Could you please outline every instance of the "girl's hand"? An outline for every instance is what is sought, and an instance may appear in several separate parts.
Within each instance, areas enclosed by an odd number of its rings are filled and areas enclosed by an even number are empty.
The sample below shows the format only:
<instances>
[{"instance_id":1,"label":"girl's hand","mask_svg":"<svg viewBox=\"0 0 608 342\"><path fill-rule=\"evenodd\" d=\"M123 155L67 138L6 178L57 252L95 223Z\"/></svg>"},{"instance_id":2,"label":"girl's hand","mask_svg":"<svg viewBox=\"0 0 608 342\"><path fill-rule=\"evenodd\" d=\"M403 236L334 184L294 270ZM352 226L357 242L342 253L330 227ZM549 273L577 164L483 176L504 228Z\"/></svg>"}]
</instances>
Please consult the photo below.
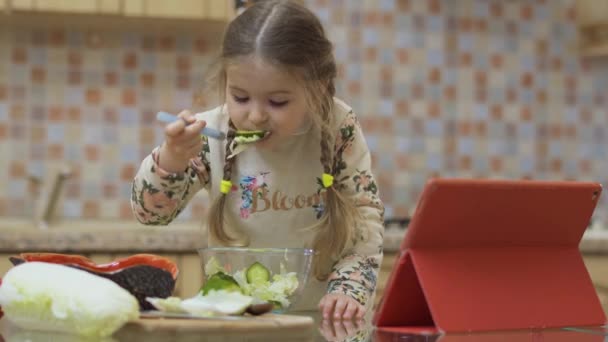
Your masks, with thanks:
<instances>
[{"instance_id":1,"label":"girl's hand","mask_svg":"<svg viewBox=\"0 0 608 342\"><path fill-rule=\"evenodd\" d=\"M320 301L319 306L319 310L321 311L323 319L352 319L354 318L359 320L363 319L365 312L365 308L354 299L344 294L330 293L324 296Z\"/></svg>"},{"instance_id":2,"label":"girl's hand","mask_svg":"<svg viewBox=\"0 0 608 342\"><path fill-rule=\"evenodd\" d=\"M362 320L334 320L330 318L329 320L323 320L320 325L319 330L321 334L328 341L334 342L355 341L359 341L359 339L348 339L355 336L362 329L367 327Z\"/></svg>"},{"instance_id":3,"label":"girl's hand","mask_svg":"<svg viewBox=\"0 0 608 342\"><path fill-rule=\"evenodd\" d=\"M201 151L203 142L201 138L200 131L205 127L206 122L195 118L190 111L186 110L177 115L181 119L167 125L164 130L165 136L165 141L160 148L159 165L162 169L168 172L183 172L188 165L190 159L196 157Z\"/></svg>"}]
</instances>

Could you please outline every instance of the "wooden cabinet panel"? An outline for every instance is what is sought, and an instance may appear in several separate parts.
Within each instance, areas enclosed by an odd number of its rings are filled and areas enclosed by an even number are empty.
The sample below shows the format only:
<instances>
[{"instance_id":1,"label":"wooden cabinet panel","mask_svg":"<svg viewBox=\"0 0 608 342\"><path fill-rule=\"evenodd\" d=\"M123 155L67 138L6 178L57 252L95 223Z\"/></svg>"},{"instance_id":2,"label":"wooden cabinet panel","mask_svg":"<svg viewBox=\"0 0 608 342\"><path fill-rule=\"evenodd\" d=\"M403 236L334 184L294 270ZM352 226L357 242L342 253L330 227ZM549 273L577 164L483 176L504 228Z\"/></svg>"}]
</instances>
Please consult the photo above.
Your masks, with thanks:
<instances>
[{"instance_id":1,"label":"wooden cabinet panel","mask_svg":"<svg viewBox=\"0 0 608 342\"><path fill-rule=\"evenodd\" d=\"M576 5L577 21L579 37L579 45L582 56L593 57L608 56L608 1L584 0L577 0Z\"/></svg>"},{"instance_id":2,"label":"wooden cabinet panel","mask_svg":"<svg viewBox=\"0 0 608 342\"><path fill-rule=\"evenodd\" d=\"M212 19L224 19L232 17L233 9L233 1L211 0L205 0L205 9L206 17Z\"/></svg>"},{"instance_id":3,"label":"wooden cabinet panel","mask_svg":"<svg viewBox=\"0 0 608 342\"><path fill-rule=\"evenodd\" d=\"M229 20L233 15L233 2L221 0L181 0L177 1L155 0L130 0L124 2L123 14L127 16L158 18L191 19L206 19Z\"/></svg>"},{"instance_id":4,"label":"wooden cabinet panel","mask_svg":"<svg viewBox=\"0 0 608 342\"><path fill-rule=\"evenodd\" d=\"M34 5L35 1L33 0L11 0L10 5L12 10L35 10Z\"/></svg>"},{"instance_id":5,"label":"wooden cabinet panel","mask_svg":"<svg viewBox=\"0 0 608 342\"><path fill-rule=\"evenodd\" d=\"M35 9L39 11L61 12L64 13L96 13L97 9L97 0L36 0L35 3Z\"/></svg>"},{"instance_id":6,"label":"wooden cabinet panel","mask_svg":"<svg viewBox=\"0 0 608 342\"><path fill-rule=\"evenodd\" d=\"M603 0L577 0L576 5L577 20L579 23L584 25L587 24L608 23L608 1Z\"/></svg>"},{"instance_id":7,"label":"wooden cabinet panel","mask_svg":"<svg viewBox=\"0 0 608 342\"><path fill-rule=\"evenodd\" d=\"M13 266L11 262L9 261L9 257L14 254L0 254L0 278L2 278L7 271Z\"/></svg>"},{"instance_id":8,"label":"wooden cabinet panel","mask_svg":"<svg viewBox=\"0 0 608 342\"><path fill-rule=\"evenodd\" d=\"M144 13L145 4L144 0L129 0L123 2L123 14L127 16L144 16L145 12Z\"/></svg>"},{"instance_id":9,"label":"wooden cabinet panel","mask_svg":"<svg viewBox=\"0 0 608 342\"><path fill-rule=\"evenodd\" d=\"M182 280L181 287L181 296L188 298L193 296L197 294L201 287L202 283L203 274L199 256L196 254L186 254L181 257L181 262L179 266L180 272L179 276Z\"/></svg>"},{"instance_id":10,"label":"wooden cabinet panel","mask_svg":"<svg viewBox=\"0 0 608 342\"><path fill-rule=\"evenodd\" d=\"M36 11L49 12L93 14L99 13L112 14L120 14L121 10L121 0L11 0L10 2L6 0L0 0L0 9L5 6L18 11ZM129 0L126 3L132 6L137 3L137 0Z\"/></svg>"},{"instance_id":11,"label":"wooden cabinet panel","mask_svg":"<svg viewBox=\"0 0 608 342\"><path fill-rule=\"evenodd\" d=\"M205 17L205 3L201 0L183 0L177 1L155 0L146 0L144 11L146 16L162 18L180 18L201 19Z\"/></svg>"},{"instance_id":12,"label":"wooden cabinet panel","mask_svg":"<svg viewBox=\"0 0 608 342\"><path fill-rule=\"evenodd\" d=\"M121 0L97 0L97 10L99 13L108 14L120 14L121 12Z\"/></svg>"},{"instance_id":13,"label":"wooden cabinet panel","mask_svg":"<svg viewBox=\"0 0 608 342\"><path fill-rule=\"evenodd\" d=\"M106 254L99 254L95 253L95 254L88 255L90 259L97 264L103 264L108 263L113 261L114 259L112 255L108 253Z\"/></svg>"},{"instance_id":14,"label":"wooden cabinet panel","mask_svg":"<svg viewBox=\"0 0 608 342\"><path fill-rule=\"evenodd\" d=\"M377 305L381 299L384 292L384 289L389 276L396 258L396 253L385 253L382 262L378 276L377 287L375 299L375 305Z\"/></svg>"},{"instance_id":15,"label":"wooden cabinet panel","mask_svg":"<svg viewBox=\"0 0 608 342\"><path fill-rule=\"evenodd\" d=\"M177 0L173 1L163 0L9 0L0 0L0 11L5 5L12 10L23 12L44 12L78 14L111 14L129 17L179 19L185 19L196 20L201 19L228 20L233 17L233 11L234 1L222 0Z\"/></svg>"}]
</instances>

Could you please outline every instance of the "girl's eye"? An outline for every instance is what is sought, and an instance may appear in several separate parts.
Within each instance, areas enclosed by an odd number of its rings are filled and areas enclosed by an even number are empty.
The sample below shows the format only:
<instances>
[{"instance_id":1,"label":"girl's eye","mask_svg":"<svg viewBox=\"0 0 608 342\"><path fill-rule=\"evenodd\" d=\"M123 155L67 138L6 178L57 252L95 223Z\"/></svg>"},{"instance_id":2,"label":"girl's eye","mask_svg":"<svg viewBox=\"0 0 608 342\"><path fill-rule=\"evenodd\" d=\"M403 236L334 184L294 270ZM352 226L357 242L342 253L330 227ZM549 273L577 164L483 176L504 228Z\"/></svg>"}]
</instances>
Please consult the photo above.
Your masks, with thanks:
<instances>
[{"instance_id":1,"label":"girl's eye","mask_svg":"<svg viewBox=\"0 0 608 342\"><path fill-rule=\"evenodd\" d=\"M235 95L232 95L234 100L239 103L244 103L248 101L248 98L246 97L239 97Z\"/></svg>"},{"instance_id":2,"label":"girl's eye","mask_svg":"<svg viewBox=\"0 0 608 342\"><path fill-rule=\"evenodd\" d=\"M287 101L277 101L269 100L270 105L274 107L280 107L284 106L289 102Z\"/></svg>"}]
</instances>

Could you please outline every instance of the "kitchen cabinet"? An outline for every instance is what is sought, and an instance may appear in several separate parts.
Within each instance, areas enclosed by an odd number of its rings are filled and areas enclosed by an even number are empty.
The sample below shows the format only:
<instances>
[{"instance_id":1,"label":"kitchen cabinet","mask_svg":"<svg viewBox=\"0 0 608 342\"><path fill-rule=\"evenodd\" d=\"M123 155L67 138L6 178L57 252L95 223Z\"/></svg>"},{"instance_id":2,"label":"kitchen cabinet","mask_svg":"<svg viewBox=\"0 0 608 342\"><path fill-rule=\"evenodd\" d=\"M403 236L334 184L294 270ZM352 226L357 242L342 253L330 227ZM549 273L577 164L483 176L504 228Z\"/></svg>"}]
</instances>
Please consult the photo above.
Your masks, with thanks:
<instances>
[{"instance_id":1,"label":"kitchen cabinet","mask_svg":"<svg viewBox=\"0 0 608 342\"><path fill-rule=\"evenodd\" d=\"M233 14L232 6L234 2L219 0L181 0L177 1L155 0L129 0L125 5L124 13L128 16L140 17L184 19L206 19L229 20Z\"/></svg>"},{"instance_id":2,"label":"kitchen cabinet","mask_svg":"<svg viewBox=\"0 0 608 342\"><path fill-rule=\"evenodd\" d=\"M97 6L98 4L97 10L99 13L108 14L119 14L121 13L122 1L120 0L97 0Z\"/></svg>"},{"instance_id":3,"label":"kitchen cabinet","mask_svg":"<svg viewBox=\"0 0 608 342\"><path fill-rule=\"evenodd\" d=\"M377 305L381 299L385 289L387 281L393 266L397 253L384 253L383 260L380 269L378 277L376 294L375 299L375 305Z\"/></svg>"},{"instance_id":4,"label":"kitchen cabinet","mask_svg":"<svg viewBox=\"0 0 608 342\"><path fill-rule=\"evenodd\" d=\"M145 10L144 1L146 0L129 0L124 3L123 12L124 15L129 16L144 16L145 14Z\"/></svg>"},{"instance_id":5,"label":"kitchen cabinet","mask_svg":"<svg viewBox=\"0 0 608 342\"><path fill-rule=\"evenodd\" d=\"M175 6L172 2L161 0L145 0L144 5L145 16L163 18L161 17L176 18L190 18L194 19L199 18L203 18L205 14L204 2L195 0L181 0L179 6Z\"/></svg>"},{"instance_id":6,"label":"kitchen cabinet","mask_svg":"<svg viewBox=\"0 0 608 342\"><path fill-rule=\"evenodd\" d=\"M577 23L581 54L588 57L593 57L608 56L608 0L576 0L576 7Z\"/></svg>"},{"instance_id":7,"label":"kitchen cabinet","mask_svg":"<svg viewBox=\"0 0 608 342\"><path fill-rule=\"evenodd\" d=\"M107 14L127 17L148 18L183 19L197 20L202 19L221 20L228 21L233 17L234 11L233 6L235 2L224 0L177 0L173 1L161 0L10 0L0 0L0 7L5 6L10 7L10 11L21 12L39 12L73 14Z\"/></svg>"},{"instance_id":8,"label":"kitchen cabinet","mask_svg":"<svg viewBox=\"0 0 608 342\"><path fill-rule=\"evenodd\" d=\"M34 0L12 0L8 1L5 1L6 5L12 10L34 10L34 6L35 2Z\"/></svg>"},{"instance_id":9,"label":"kitchen cabinet","mask_svg":"<svg viewBox=\"0 0 608 342\"><path fill-rule=\"evenodd\" d=\"M97 1L93 0L45 0L43 1L39 0L35 2L34 10L38 11L53 12L78 13L97 13Z\"/></svg>"},{"instance_id":10,"label":"kitchen cabinet","mask_svg":"<svg viewBox=\"0 0 608 342\"><path fill-rule=\"evenodd\" d=\"M218 0L177 0L173 1L159 0L10 0L0 0L0 8L5 7L16 12L40 12L74 14L111 14L128 17L149 18L186 19L198 19L229 20L234 16L234 1Z\"/></svg>"},{"instance_id":11,"label":"kitchen cabinet","mask_svg":"<svg viewBox=\"0 0 608 342\"><path fill-rule=\"evenodd\" d=\"M98 5L111 1L101 0L102 1L91 0L11 0L6 2L6 4L12 11L25 12L37 11L46 12L80 13L98 13ZM118 4L118 0L113 0Z\"/></svg>"}]
</instances>

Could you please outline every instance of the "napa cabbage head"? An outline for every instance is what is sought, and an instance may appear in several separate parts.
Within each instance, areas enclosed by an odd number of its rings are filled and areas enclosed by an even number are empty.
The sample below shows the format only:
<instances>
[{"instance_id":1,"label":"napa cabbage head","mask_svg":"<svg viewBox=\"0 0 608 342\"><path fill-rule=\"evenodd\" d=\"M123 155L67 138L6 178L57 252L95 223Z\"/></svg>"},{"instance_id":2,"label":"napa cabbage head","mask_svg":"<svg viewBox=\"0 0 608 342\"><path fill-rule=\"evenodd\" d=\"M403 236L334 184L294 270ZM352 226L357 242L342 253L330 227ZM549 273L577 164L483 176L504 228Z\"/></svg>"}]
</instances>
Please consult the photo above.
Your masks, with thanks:
<instances>
[{"instance_id":1,"label":"napa cabbage head","mask_svg":"<svg viewBox=\"0 0 608 342\"><path fill-rule=\"evenodd\" d=\"M29 330L54 331L80 335L90 337L103 337L110 336L127 322L139 318L139 306L135 297L112 281L68 266L39 262L27 262L10 269L3 278L0 288L0 303L8 320L19 327Z\"/></svg>"}]
</instances>

